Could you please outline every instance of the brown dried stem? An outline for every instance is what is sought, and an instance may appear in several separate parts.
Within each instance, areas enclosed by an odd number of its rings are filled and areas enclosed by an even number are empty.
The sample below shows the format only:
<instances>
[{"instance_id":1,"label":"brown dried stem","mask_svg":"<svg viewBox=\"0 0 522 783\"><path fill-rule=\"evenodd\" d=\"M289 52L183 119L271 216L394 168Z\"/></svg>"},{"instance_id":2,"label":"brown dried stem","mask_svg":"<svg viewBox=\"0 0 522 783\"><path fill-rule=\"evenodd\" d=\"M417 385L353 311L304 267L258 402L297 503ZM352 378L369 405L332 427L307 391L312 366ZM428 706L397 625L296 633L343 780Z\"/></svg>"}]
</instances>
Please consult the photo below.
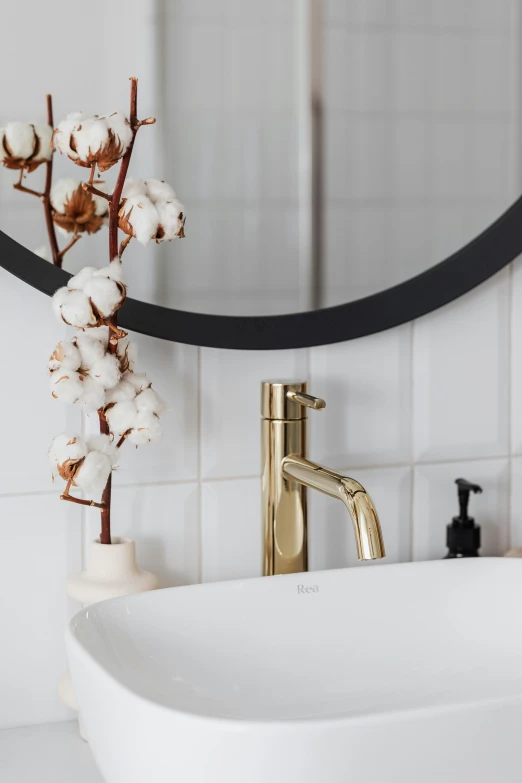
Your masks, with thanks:
<instances>
[{"instance_id":1,"label":"brown dried stem","mask_svg":"<svg viewBox=\"0 0 522 783\"><path fill-rule=\"evenodd\" d=\"M79 234L75 234L69 243L66 247L59 251L59 257L61 260L68 250L74 246L75 243L81 239L81 235Z\"/></svg>"},{"instance_id":2,"label":"brown dried stem","mask_svg":"<svg viewBox=\"0 0 522 783\"><path fill-rule=\"evenodd\" d=\"M68 480L64 493L60 497L60 499L82 505L104 509L104 505L96 502L92 500L86 500L78 498L69 494L72 483L72 479Z\"/></svg>"},{"instance_id":3,"label":"brown dried stem","mask_svg":"<svg viewBox=\"0 0 522 783\"><path fill-rule=\"evenodd\" d=\"M114 191L110 198L109 215L109 258L111 262L118 258L118 215L123 188L127 175L136 135L139 128L142 124L152 124L152 118L148 118L140 123L137 117L137 99L138 79L132 76L131 84L129 122L133 132L132 138L128 148L122 159ZM100 544L111 544L111 506L112 474L111 474L102 495L102 502L104 506L101 512L101 525ZM109 435L109 426L104 416L100 415L100 433ZM117 350L117 340L110 339L108 345L108 352L114 354ZM112 317L109 328L117 331L117 314Z\"/></svg>"},{"instance_id":4,"label":"brown dried stem","mask_svg":"<svg viewBox=\"0 0 522 783\"><path fill-rule=\"evenodd\" d=\"M61 267L64 253L60 254L53 220L50 196L52 183L53 169L53 161L54 153L46 163L46 175L43 202L47 231L54 265ZM54 128L52 97L49 93L46 97L47 109L47 121L51 128Z\"/></svg>"},{"instance_id":5,"label":"brown dried stem","mask_svg":"<svg viewBox=\"0 0 522 783\"><path fill-rule=\"evenodd\" d=\"M100 190L95 187L90 183L82 183L82 188L88 192L94 195L101 197L106 199L110 204L112 200L112 196Z\"/></svg>"}]
</instances>

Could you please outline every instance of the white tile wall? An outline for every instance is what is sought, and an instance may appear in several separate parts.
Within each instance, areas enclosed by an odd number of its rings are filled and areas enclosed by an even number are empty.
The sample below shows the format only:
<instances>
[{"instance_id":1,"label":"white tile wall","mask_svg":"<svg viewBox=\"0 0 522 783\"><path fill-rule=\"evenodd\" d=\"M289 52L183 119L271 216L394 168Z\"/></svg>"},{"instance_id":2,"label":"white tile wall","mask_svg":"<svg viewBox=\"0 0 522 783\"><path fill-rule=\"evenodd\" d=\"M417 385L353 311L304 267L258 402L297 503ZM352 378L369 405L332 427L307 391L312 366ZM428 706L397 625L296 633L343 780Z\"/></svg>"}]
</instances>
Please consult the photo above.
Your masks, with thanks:
<instances>
[{"instance_id":1,"label":"white tile wall","mask_svg":"<svg viewBox=\"0 0 522 783\"><path fill-rule=\"evenodd\" d=\"M460 300L413 324L349 343L297 351L247 353L190 348L138 336L142 363L171 404L163 445L123 452L114 487L114 533L136 537L140 564L157 572L163 586L258 575L260 571L259 382L271 378L309 378L311 391L328 399L325 413L310 413L310 456L352 474L369 488L380 511L390 562L442 557L446 525L458 510L454 479L462 475L483 485L484 494L472 498L472 513L483 524L484 554L501 555L510 544L522 546L522 344L522 265L520 261ZM88 541L97 534L97 514L61 503L51 485L45 452L54 433L80 423L49 396L44 362L63 332L53 322L47 299L0 270L0 344L5 380L0 386L0 407L4 412L0 456L0 726L58 720L67 716L56 695L56 681L64 666L62 629L70 608L64 594L65 579L87 559ZM393 96L395 108L411 112L457 107L455 93L439 93L428 103L421 71L410 64L433 44L434 29L452 24L459 29L467 24L462 2L426 2L374 0L335 5L330 18L346 28L331 37L331 52L339 66L365 69L375 61L410 80ZM353 247L363 252L370 235L375 252L387 260L387 247L420 247L427 215L439 228L435 258L445 242L462 243L463 220L451 222L452 205L441 204L430 212L415 211L420 153L405 136L401 118L394 117L393 143L381 162L399 173L406 202L389 209L377 204L351 221ZM253 201L279 187L277 176L288 145L269 134L263 142L242 130L244 150L230 142L227 166L237 149L243 173L226 181L230 199ZM310 561L313 569L355 565L353 537L343 507L333 499L311 497ZM342 112L348 99L355 108L372 109L391 96L363 69L360 83L334 85L328 100ZM212 27L223 23L214 3L175 2L172 13L207 20L197 45L219 57L224 43ZM198 161L196 145L184 176L194 184L194 201L216 198L223 178ZM128 0L125 17L128 51L142 51L136 29L152 36L151 4ZM371 155L387 137L381 131L381 118L366 138L362 129L357 138L363 157L375 167L366 183L361 169L356 174L371 198L379 179L379 163ZM17 84L18 110L36 104L48 87L49 71L37 67L32 80ZM484 33L479 44L503 60L491 28L508 29L512 3L505 2L507 18L489 18L484 3L476 24ZM74 72L83 87L97 85L83 108L99 110L99 84L104 84L103 105L115 101L112 87L92 76L92 59L86 72L80 62ZM287 4L251 4L251 25L285 22ZM219 86L202 80L183 106L188 113L211 105ZM113 63L122 79L139 66L153 83L152 65L126 54ZM342 203L327 229L329 246L343 258ZM471 205L465 230L485 225L488 205ZM476 99L485 102L495 97L487 73L476 78ZM475 176L496 188L501 177L488 160ZM291 111L270 95L263 81L263 111ZM396 24L401 46L387 47L382 26ZM503 145L493 122L484 131L486 146ZM372 27L364 46L352 40L357 25ZM13 218L18 233L35 213L31 207ZM231 82L226 91L231 111L237 110L237 84ZM454 47L439 51L456 67L460 62ZM280 68L286 56L276 35L273 42ZM86 44L79 30L69 57ZM13 6L6 9L5 26L14 29ZM270 170L268 152L272 144L280 155ZM246 7L230 0L227 11L238 14ZM117 13L104 2L97 13ZM42 16L32 20L35 30L47 19ZM406 244L413 227L417 232L410 246ZM61 114L71 102L66 93ZM262 176L254 167L264 160ZM343 196L341 176L336 197ZM296 174L290 165L285 181Z\"/></svg>"}]
</instances>

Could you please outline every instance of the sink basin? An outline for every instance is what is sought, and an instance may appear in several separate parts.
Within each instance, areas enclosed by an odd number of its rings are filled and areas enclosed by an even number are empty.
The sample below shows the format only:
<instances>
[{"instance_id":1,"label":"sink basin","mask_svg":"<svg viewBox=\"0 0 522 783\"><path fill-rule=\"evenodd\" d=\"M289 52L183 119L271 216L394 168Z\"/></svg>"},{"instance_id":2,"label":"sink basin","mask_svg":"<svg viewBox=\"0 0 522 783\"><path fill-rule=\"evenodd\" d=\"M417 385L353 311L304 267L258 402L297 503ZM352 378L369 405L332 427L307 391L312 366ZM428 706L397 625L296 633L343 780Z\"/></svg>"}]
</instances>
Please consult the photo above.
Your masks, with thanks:
<instances>
[{"instance_id":1,"label":"sink basin","mask_svg":"<svg viewBox=\"0 0 522 783\"><path fill-rule=\"evenodd\" d=\"M522 560L483 558L328 571L168 589L101 602L77 614L67 632L69 662L84 728L96 760L107 783L358 783L493 783L520 783L522 776Z\"/></svg>"}]
</instances>

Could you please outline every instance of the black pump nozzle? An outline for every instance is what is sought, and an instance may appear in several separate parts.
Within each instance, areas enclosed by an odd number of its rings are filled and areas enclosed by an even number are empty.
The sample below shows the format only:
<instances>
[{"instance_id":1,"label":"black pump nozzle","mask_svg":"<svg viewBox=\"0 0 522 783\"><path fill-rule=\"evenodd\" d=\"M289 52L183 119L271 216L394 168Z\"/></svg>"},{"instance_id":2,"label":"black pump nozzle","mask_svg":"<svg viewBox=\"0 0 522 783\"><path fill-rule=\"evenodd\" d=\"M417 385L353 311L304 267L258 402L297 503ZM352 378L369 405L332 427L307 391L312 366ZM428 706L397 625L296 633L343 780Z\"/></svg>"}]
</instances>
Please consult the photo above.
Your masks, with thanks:
<instances>
[{"instance_id":1,"label":"black pump nozzle","mask_svg":"<svg viewBox=\"0 0 522 783\"><path fill-rule=\"evenodd\" d=\"M470 482L462 478L458 478L455 482L458 487L458 492L460 513L459 517L462 522L471 521L468 515L468 508L470 492L477 493L482 493L482 488L478 485Z\"/></svg>"}]
</instances>

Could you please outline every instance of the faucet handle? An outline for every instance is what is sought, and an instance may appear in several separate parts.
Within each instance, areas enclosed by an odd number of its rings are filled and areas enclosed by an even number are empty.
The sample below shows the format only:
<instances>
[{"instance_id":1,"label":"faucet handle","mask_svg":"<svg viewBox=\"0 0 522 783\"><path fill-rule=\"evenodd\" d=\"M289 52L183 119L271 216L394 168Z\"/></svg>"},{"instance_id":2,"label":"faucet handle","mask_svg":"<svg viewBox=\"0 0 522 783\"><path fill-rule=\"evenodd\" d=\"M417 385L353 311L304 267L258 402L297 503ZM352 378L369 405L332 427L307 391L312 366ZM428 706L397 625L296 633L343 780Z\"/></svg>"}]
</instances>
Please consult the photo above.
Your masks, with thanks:
<instances>
[{"instance_id":1,"label":"faucet handle","mask_svg":"<svg viewBox=\"0 0 522 783\"><path fill-rule=\"evenodd\" d=\"M326 407L326 403L324 399L316 397L306 393L293 390L289 390L286 394L287 398L303 406L316 410L322 410Z\"/></svg>"}]
</instances>

